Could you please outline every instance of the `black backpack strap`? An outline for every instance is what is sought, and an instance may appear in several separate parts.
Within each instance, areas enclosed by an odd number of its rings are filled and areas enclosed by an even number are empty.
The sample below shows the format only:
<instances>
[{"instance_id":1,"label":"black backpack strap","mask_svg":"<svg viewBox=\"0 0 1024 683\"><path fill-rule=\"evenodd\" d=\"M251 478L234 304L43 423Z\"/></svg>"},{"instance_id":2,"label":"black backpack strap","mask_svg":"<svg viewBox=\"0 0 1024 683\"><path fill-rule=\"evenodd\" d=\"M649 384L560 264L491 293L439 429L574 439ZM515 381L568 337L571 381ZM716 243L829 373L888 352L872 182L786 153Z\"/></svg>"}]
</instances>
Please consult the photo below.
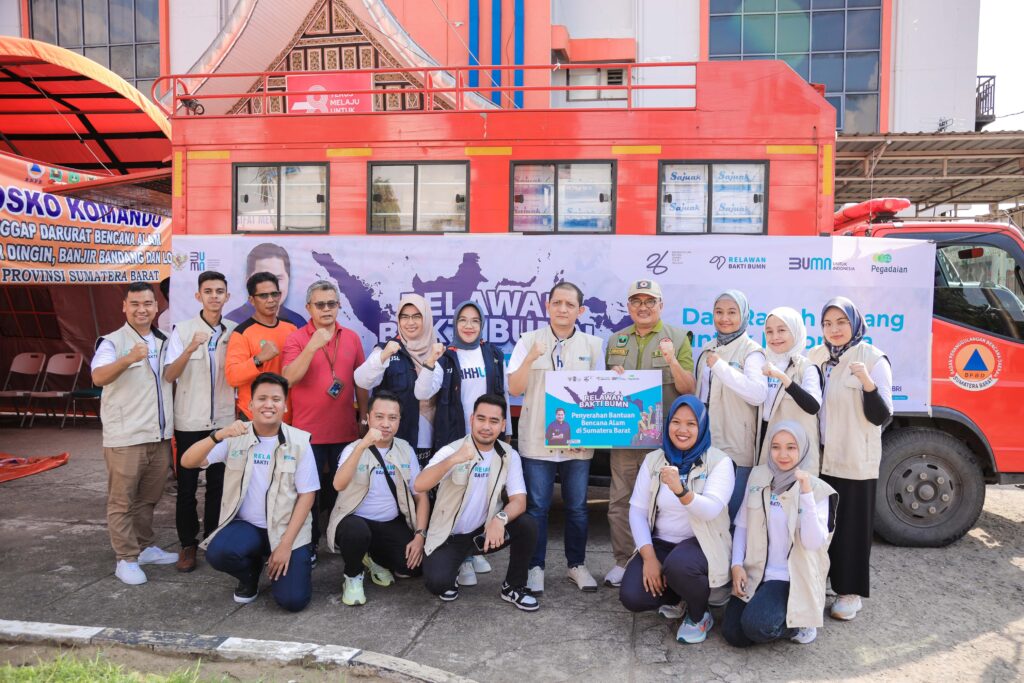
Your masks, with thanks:
<instances>
[{"instance_id":1,"label":"black backpack strap","mask_svg":"<svg viewBox=\"0 0 1024 683\"><path fill-rule=\"evenodd\" d=\"M388 472L387 466L382 457L381 453L375 445L371 445L369 449L376 459L378 463L382 468L389 489L400 508L396 485Z\"/></svg>"}]
</instances>

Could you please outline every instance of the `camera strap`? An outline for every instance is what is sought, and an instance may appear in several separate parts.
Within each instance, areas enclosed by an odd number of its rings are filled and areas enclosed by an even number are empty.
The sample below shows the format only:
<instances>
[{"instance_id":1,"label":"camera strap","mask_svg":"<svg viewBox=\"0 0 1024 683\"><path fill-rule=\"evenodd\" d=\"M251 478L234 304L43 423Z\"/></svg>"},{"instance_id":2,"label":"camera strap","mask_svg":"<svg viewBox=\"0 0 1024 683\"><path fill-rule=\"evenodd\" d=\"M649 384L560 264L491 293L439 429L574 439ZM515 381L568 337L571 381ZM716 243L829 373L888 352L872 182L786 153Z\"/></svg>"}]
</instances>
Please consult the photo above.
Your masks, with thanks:
<instances>
[{"instance_id":1,"label":"camera strap","mask_svg":"<svg viewBox=\"0 0 1024 683\"><path fill-rule=\"evenodd\" d=\"M386 464L379 450L375 445L371 445L369 449L376 459L382 469L389 489L395 500L396 504L400 507L396 486L390 475Z\"/></svg>"}]
</instances>

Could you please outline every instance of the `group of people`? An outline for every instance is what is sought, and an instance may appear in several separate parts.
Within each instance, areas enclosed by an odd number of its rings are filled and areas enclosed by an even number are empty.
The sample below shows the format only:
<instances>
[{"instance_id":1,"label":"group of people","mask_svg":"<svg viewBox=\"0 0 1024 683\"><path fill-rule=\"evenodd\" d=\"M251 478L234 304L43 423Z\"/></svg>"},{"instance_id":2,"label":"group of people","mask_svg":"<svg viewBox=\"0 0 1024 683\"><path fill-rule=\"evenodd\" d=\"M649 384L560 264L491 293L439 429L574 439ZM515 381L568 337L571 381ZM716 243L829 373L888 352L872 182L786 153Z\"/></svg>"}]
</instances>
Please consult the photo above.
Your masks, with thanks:
<instances>
[{"instance_id":1,"label":"group of people","mask_svg":"<svg viewBox=\"0 0 1024 683\"><path fill-rule=\"evenodd\" d=\"M687 332L662 320L663 291L653 279L635 281L625 295L631 323L604 343L576 325L585 310L583 291L568 281L556 283L547 296L548 324L520 336L507 363L501 349L485 340L486 312L470 301L455 308L450 344L441 343L428 302L417 294L404 295L397 306L397 333L365 354L358 335L337 323L342 296L333 281L317 280L306 290L307 323L300 327L280 318L281 290L276 274L259 270L246 280L251 317L237 324L221 315L229 296L226 276L209 270L198 277L199 314L175 324L168 335L154 326L158 305L149 284L130 284L124 298L125 326L99 339L92 367L94 383L103 387L101 412L108 477L108 524L121 582L145 583L144 564L174 564L182 573L194 570L201 547L210 566L236 577L235 602L256 600L265 566L275 602L293 612L308 605L321 535L344 562L343 604L365 604L364 577L380 588L417 575L444 602L491 570L487 555L507 547L510 555L500 597L523 611L537 610L545 585L548 516L557 475L563 500L566 577L585 593L599 590L587 566L587 491L593 450L562 446L562 429L545 421L545 374L553 370L661 370L664 413L663 445L658 450L612 449L608 515L615 565L603 578L630 611L654 610L680 621L678 640L701 643L713 625L710 605L725 605L722 635L736 647L785 638L813 642L825 609L827 579L837 595L830 614L844 621L855 617L869 593L869 560L882 428L891 415L891 368L884 354L865 340L865 319L850 300L837 296L822 308L823 344L806 351L807 331L801 314L788 306L773 309L764 321L765 349L747 335L751 314L745 294L728 289L713 303L715 337L694 360ZM173 456L177 464L176 523L181 550L175 554L157 547L151 521ZM509 396L523 396L514 449ZM196 497L200 470L205 471L206 491L201 530Z\"/></svg>"}]
</instances>

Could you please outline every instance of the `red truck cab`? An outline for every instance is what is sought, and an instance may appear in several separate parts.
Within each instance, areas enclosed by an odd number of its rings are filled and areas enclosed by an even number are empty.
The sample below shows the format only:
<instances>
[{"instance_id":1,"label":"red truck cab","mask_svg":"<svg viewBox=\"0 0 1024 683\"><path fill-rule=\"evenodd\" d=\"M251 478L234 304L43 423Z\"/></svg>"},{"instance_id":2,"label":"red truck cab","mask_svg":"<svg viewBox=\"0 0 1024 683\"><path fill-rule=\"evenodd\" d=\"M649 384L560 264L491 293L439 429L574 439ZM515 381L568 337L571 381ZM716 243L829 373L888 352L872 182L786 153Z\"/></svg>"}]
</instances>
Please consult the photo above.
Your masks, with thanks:
<instances>
[{"instance_id":1,"label":"red truck cab","mask_svg":"<svg viewBox=\"0 0 1024 683\"><path fill-rule=\"evenodd\" d=\"M876 527L882 538L899 545L942 546L962 537L975 523L984 505L986 484L1024 483L1024 442L1020 431L1024 418L1024 243L1020 229L1010 225L965 222L943 223L900 220L892 214L910 203L905 200L874 200L836 213L837 234L860 236L933 240L936 245L935 284L931 346L932 368L931 415L901 413L898 404L883 437L883 458L878 483Z\"/></svg>"}]
</instances>

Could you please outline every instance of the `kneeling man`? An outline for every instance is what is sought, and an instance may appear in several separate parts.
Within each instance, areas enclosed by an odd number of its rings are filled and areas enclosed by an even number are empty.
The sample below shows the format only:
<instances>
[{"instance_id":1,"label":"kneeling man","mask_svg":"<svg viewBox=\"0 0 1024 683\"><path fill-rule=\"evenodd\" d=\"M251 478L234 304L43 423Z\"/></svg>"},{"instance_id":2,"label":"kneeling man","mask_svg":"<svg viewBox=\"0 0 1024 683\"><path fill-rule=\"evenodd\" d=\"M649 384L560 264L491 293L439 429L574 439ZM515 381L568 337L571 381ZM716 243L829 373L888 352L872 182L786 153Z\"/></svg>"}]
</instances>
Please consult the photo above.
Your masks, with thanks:
<instances>
[{"instance_id":1,"label":"kneeling man","mask_svg":"<svg viewBox=\"0 0 1024 683\"><path fill-rule=\"evenodd\" d=\"M288 381L276 373L262 373L250 384L252 423L236 421L192 445L181 457L181 465L190 469L225 462L224 485L220 514L221 525L201 545L211 566L239 579L233 600L244 604L256 600L262 565L266 562L273 597L280 606L291 612L303 610L311 599L311 511L319 481L308 433L283 423L288 391Z\"/></svg>"},{"instance_id":2,"label":"kneeling man","mask_svg":"<svg viewBox=\"0 0 1024 683\"><path fill-rule=\"evenodd\" d=\"M497 441L505 429L506 402L502 396L485 394L476 399L471 420L471 434L440 449L415 481L415 489L423 494L438 485L425 546L424 575L427 589L445 602L458 598L457 574L467 555L491 553L508 546L510 550L509 566L501 592L502 599L525 611L533 611L539 608L538 600L526 587L529 560L536 544L537 528L535 520L526 514L526 491L519 454L509 444ZM507 496L508 503L502 507L502 492Z\"/></svg>"}]
</instances>

